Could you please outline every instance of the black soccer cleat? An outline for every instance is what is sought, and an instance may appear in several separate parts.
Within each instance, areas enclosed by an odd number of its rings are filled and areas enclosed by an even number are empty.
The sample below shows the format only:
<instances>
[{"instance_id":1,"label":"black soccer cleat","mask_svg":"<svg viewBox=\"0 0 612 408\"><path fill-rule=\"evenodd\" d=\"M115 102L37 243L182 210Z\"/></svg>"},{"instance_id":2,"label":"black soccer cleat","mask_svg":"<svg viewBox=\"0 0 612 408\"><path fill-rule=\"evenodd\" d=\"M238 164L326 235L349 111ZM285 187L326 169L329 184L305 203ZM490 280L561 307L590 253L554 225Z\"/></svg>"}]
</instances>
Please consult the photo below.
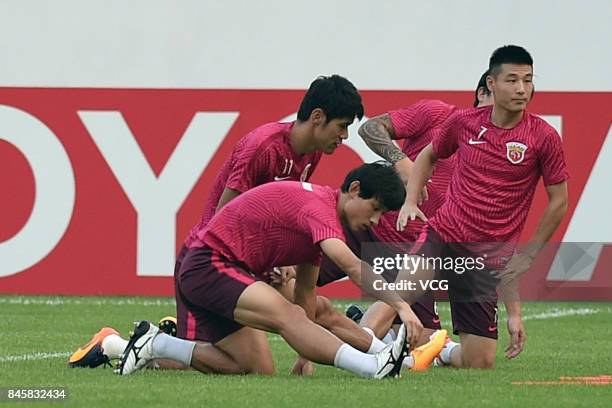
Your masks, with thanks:
<instances>
[{"instance_id":1,"label":"black soccer cleat","mask_svg":"<svg viewBox=\"0 0 612 408\"><path fill-rule=\"evenodd\" d=\"M359 324L365 313L365 309L360 305L356 304L352 304L347 307L347 308L345 312L345 315L356 323Z\"/></svg>"}]
</instances>

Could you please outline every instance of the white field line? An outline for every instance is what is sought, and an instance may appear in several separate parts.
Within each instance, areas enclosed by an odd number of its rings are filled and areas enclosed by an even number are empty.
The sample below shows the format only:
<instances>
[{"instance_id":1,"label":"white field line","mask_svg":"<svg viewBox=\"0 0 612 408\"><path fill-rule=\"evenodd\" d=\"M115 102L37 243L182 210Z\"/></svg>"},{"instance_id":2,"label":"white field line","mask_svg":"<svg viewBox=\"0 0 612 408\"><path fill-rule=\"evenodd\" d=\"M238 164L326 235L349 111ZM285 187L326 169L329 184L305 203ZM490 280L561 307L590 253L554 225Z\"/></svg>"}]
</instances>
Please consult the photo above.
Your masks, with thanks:
<instances>
[{"instance_id":1,"label":"white field line","mask_svg":"<svg viewBox=\"0 0 612 408\"><path fill-rule=\"evenodd\" d=\"M52 306L75 305L106 306L104 305L115 306L135 305L144 306L175 306L175 300L170 298L166 299L132 299L128 298L124 299L107 299L85 298L65 298L61 297L43 298L19 297L12 297L0 298L0 304L19 305L39 305Z\"/></svg>"},{"instance_id":2,"label":"white field line","mask_svg":"<svg viewBox=\"0 0 612 408\"><path fill-rule=\"evenodd\" d=\"M606 310L602 309L583 308L577 309L569 308L571 309L560 309L556 308L545 312L523 316L523 321L528 320L544 320L557 318L561 317L581 315L588 315L597 314L601 312L605 312ZM609 308L606 312L610 312Z\"/></svg>"},{"instance_id":3,"label":"white field line","mask_svg":"<svg viewBox=\"0 0 612 408\"><path fill-rule=\"evenodd\" d=\"M4 356L0 356L0 363L7 362L11 362L28 361L49 359L56 358L63 358L67 357L72 354L69 352L39 352L35 353L22 355Z\"/></svg>"},{"instance_id":4,"label":"white field line","mask_svg":"<svg viewBox=\"0 0 612 408\"><path fill-rule=\"evenodd\" d=\"M612 313L612 308L601 309L585 308L573 309L575 308L564 309L554 308L539 313L523 315L522 319L523 321L536 320L543 320L554 319L563 317L585 315L591 315L601 313ZM443 321L441 325L444 328L451 328L451 321Z\"/></svg>"}]
</instances>

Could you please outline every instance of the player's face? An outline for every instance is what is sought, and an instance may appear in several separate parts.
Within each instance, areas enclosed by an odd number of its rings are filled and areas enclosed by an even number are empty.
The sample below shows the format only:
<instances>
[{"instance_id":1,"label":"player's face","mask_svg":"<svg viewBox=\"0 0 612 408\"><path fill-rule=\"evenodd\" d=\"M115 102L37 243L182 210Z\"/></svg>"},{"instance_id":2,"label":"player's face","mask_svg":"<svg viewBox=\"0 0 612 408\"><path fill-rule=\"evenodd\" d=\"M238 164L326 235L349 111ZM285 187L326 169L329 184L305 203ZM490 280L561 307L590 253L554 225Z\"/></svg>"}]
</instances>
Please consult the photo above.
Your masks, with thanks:
<instances>
[{"instance_id":1,"label":"player's face","mask_svg":"<svg viewBox=\"0 0 612 408\"><path fill-rule=\"evenodd\" d=\"M495 77L489 76L487 81L494 97L495 105L500 107L510 112L519 112L525 110L530 100L533 93L533 69L531 65L502 64L500 72Z\"/></svg>"},{"instance_id":2,"label":"player's face","mask_svg":"<svg viewBox=\"0 0 612 408\"><path fill-rule=\"evenodd\" d=\"M342 141L348 139L348 127L353 122L353 118L337 118L327 122L323 121L315 127L315 138L317 149L327 154L333 153L342 143Z\"/></svg>"},{"instance_id":3,"label":"player's face","mask_svg":"<svg viewBox=\"0 0 612 408\"><path fill-rule=\"evenodd\" d=\"M354 189L349 189L349 198L345 204L343 213L345 222L350 229L354 231L359 231L368 229L378 224L381 217L385 210L376 198L365 199L358 196L359 190L357 187L356 193Z\"/></svg>"}]
</instances>

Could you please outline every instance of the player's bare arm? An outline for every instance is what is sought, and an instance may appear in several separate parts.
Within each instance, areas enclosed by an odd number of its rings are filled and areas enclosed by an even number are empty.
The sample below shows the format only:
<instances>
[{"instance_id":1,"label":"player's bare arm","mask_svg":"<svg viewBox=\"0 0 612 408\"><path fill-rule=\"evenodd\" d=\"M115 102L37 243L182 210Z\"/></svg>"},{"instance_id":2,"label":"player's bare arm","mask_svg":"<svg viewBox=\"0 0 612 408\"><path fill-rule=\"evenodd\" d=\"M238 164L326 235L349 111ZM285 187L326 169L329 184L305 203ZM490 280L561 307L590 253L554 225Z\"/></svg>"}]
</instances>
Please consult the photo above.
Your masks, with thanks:
<instances>
[{"instance_id":1,"label":"player's bare arm","mask_svg":"<svg viewBox=\"0 0 612 408\"><path fill-rule=\"evenodd\" d=\"M522 321L521 304L518 294L518 279L515 279L508 284L500 288L500 294L504 301L508 317L507 320L507 327L510 339L509 338L509 343L505 350L506 357L510 359L518 356L523 350L527 338L525 329Z\"/></svg>"},{"instance_id":2,"label":"player's bare arm","mask_svg":"<svg viewBox=\"0 0 612 408\"><path fill-rule=\"evenodd\" d=\"M227 188L225 188L220 198L217 206L216 211L217 212L225 205L235 198L241 194L239 191Z\"/></svg>"},{"instance_id":3,"label":"player's bare arm","mask_svg":"<svg viewBox=\"0 0 612 408\"><path fill-rule=\"evenodd\" d=\"M568 200L567 181L556 184L547 186L548 203L543 215L534 234L524 250L515 254L511 259L502 274L502 279L501 286L504 286L528 270L533 260L537 255L541 249L551 237L563 218L567 210Z\"/></svg>"},{"instance_id":4,"label":"player's bare arm","mask_svg":"<svg viewBox=\"0 0 612 408\"><path fill-rule=\"evenodd\" d=\"M397 221L397 230L403 231L409 219L413 221L418 218L426 222L427 218L423 212L418 207L419 195L430 178L433 172L437 158L431 143L418 154L413 166L410 179L407 186L406 202L400 211Z\"/></svg>"},{"instance_id":5,"label":"player's bare arm","mask_svg":"<svg viewBox=\"0 0 612 408\"><path fill-rule=\"evenodd\" d=\"M384 114L379 116L372 118L367 121L359 128L358 133L371 150L388 161L394 164L406 158L406 156L396 144L391 140L396 138L394 129L388 114Z\"/></svg>"},{"instance_id":6,"label":"player's bare arm","mask_svg":"<svg viewBox=\"0 0 612 408\"><path fill-rule=\"evenodd\" d=\"M361 266L362 262L341 239L334 238L322 240L319 244L323 252L337 265L346 272L347 276L360 287L362 286L361 275Z\"/></svg>"},{"instance_id":7,"label":"player's bare arm","mask_svg":"<svg viewBox=\"0 0 612 408\"><path fill-rule=\"evenodd\" d=\"M535 257L544 244L549 241L554 232L557 228L567 211L568 203L568 198L567 181L556 184L547 186L546 190L548 198L548 203L541 220L533 236L530 241L529 247L526 253L532 258Z\"/></svg>"},{"instance_id":8,"label":"player's bare arm","mask_svg":"<svg viewBox=\"0 0 612 408\"><path fill-rule=\"evenodd\" d=\"M294 303L302 307L310 319L314 321L316 313L316 284L318 276L318 272L319 268L309 263L305 263L297 266L296 271L296 279L294 293Z\"/></svg>"},{"instance_id":9,"label":"player's bare arm","mask_svg":"<svg viewBox=\"0 0 612 408\"><path fill-rule=\"evenodd\" d=\"M316 283L318 276L319 268L309 263L299 265L295 268L296 272L296 279L294 293L294 303L302 307L310 320L315 321L316 313ZM292 374L297 375L312 375L314 371L314 364L301 356L298 357L292 369Z\"/></svg>"},{"instance_id":10,"label":"player's bare arm","mask_svg":"<svg viewBox=\"0 0 612 408\"><path fill-rule=\"evenodd\" d=\"M413 311L409 304L402 300L396 292L389 290L381 291L371 290L367 287L362 286L362 270L369 274L370 276L374 275L371 266L357 257L344 242L339 239L333 238L322 240L319 244L324 253L337 265L344 270L348 277L371 296L386 303L396 311L406 326L408 333L408 340L412 345L417 343L423 329L423 325Z\"/></svg>"},{"instance_id":11,"label":"player's bare arm","mask_svg":"<svg viewBox=\"0 0 612 408\"><path fill-rule=\"evenodd\" d=\"M388 113L379 116L372 118L367 121L359 128L358 133L371 150L386 160L393 164L404 182L406 184L413 163L392 140L397 138Z\"/></svg>"},{"instance_id":12,"label":"player's bare arm","mask_svg":"<svg viewBox=\"0 0 612 408\"><path fill-rule=\"evenodd\" d=\"M394 165L404 184L407 184L413 166L413 162L393 141L393 139L398 139L390 118L388 114L383 114L368 120L359 128L358 133L371 150ZM424 187L421 194L420 201L427 200L427 189Z\"/></svg>"}]
</instances>

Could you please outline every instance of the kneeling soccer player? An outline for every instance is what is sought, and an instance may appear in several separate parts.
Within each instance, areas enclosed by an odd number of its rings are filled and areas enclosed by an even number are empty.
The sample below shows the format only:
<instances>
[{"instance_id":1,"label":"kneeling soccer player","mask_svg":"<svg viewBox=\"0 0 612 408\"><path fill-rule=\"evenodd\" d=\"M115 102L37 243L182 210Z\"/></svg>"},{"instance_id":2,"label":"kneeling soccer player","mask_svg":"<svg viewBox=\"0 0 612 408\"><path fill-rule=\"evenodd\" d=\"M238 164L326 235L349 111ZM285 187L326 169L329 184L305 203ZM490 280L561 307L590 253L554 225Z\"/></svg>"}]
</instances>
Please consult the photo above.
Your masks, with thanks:
<instances>
[{"instance_id":1,"label":"kneeling soccer player","mask_svg":"<svg viewBox=\"0 0 612 408\"><path fill-rule=\"evenodd\" d=\"M339 191L307 183L291 182L270 183L248 191L225 206L198 235L190 246L177 275L177 300L187 306L189 313L188 329L198 333L196 338L206 341L236 362L242 372L268 374L273 372L274 366L265 331L279 333L303 358L319 363L336 366L364 377L379 378L396 375L400 370L406 351L406 329L402 326L395 341L376 354L368 354L358 351L312 321L316 297L315 288L322 251L357 280L369 266L356 257L345 244L342 223L356 230L368 228L379 219L384 211L398 209L404 201L405 191L399 177L391 167L375 163L364 165L350 172ZM157 358L174 360L204 372L210 371L197 357L203 352L203 344L174 338L163 333L154 325L144 321L138 325L123 355L117 372L124 375L144 367L148 361ZM298 265L294 306L263 280L265 271L284 265ZM392 293L385 299L404 320L411 320L410 306Z\"/></svg>"}]
</instances>

